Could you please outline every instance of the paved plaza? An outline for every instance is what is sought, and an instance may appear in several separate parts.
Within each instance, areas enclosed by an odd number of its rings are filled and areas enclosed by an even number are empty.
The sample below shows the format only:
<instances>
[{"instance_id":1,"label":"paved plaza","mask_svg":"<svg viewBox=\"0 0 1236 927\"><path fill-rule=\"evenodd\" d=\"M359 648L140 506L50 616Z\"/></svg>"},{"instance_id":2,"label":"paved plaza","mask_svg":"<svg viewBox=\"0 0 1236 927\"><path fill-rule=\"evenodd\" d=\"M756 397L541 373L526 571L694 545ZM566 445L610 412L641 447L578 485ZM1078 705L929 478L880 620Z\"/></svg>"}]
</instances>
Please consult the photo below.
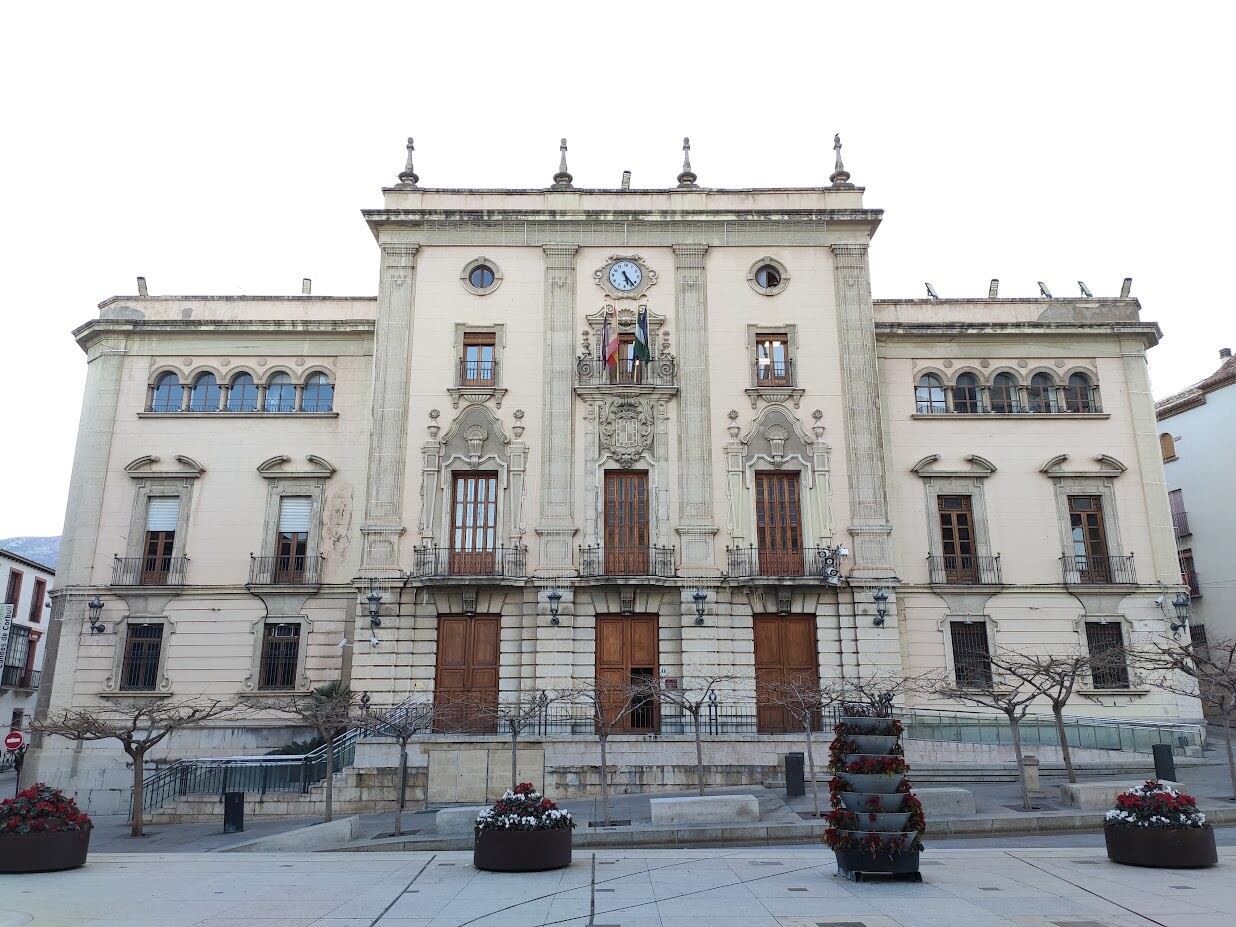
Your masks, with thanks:
<instances>
[{"instance_id":1,"label":"paved plaza","mask_svg":"<svg viewBox=\"0 0 1236 927\"><path fill-rule=\"evenodd\" d=\"M1221 849L1221 866L1206 870L1148 870L1113 865L1098 848L929 850L924 855L924 883L852 883L836 878L831 851L813 846L791 849L596 851L596 882L592 882L592 853L579 853L567 870L522 875L483 873L472 868L469 853L197 854L96 854L84 869L61 873L0 877L0 927L305 927L523 927L533 925L588 925L591 899L596 901L595 927L811 927L836 925L954 927L1228 927L1236 922L1236 849Z\"/></svg>"}]
</instances>

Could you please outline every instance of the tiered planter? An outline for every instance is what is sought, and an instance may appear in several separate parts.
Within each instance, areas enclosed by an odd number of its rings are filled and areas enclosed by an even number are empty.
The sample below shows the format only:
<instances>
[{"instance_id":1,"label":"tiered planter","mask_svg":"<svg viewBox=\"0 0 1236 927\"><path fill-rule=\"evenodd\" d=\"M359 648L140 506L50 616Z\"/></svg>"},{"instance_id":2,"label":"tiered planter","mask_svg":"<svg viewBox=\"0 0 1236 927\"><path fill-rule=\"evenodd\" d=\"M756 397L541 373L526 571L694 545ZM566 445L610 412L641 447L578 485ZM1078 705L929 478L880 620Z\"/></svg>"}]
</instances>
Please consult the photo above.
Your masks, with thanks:
<instances>
[{"instance_id":1,"label":"tiered planter","mask_svg":"<svg viewBox=\"0 0 1236 927\"><path fill-rule=\"evenodd\" d=\"M834 778L829 785L833 809L824 840L834 849L839 875L854 881L862 881L869 875L878 874L910 881L922 881L919 872L920 837L923 824L921 806L911 793L901 748L901 725L892 717L841 717L831 749ZM892 771L878 771L883 767L893 767Z\"/></svg>"}]
</instances>

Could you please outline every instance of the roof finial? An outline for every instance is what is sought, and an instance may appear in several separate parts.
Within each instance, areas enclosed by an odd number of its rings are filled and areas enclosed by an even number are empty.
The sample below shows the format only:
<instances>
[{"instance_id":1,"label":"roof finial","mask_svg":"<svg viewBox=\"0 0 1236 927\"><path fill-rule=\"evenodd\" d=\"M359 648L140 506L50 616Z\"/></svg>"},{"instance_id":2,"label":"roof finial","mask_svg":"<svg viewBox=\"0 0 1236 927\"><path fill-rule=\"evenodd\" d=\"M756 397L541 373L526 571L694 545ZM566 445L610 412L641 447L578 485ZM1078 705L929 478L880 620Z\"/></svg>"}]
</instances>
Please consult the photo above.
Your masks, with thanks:
<instances>
[{"instance_id":1,"label":"roof finial","mask_svg":"<svg viewBox=\"0 0 1236 927\"><path fill-rule=\"evenodd\" d=\"M407 157L405 169L398 176L401 186L415 188L419 179L418 175L414 172L413 163L414 142L412 137L408 137L406 145L407 153Z\"/></svg>"},{"instance_id":2,"label":"roof finial","mask_svg":"<svg viewBox=\"0 0 1236 927\"><path fill-rule=\"evenodd\" d=\"M830 176L830 183L834 186L849 186L850 174L844 167L841 154L842 144L839 133L834 136L834 149L836 153L835 160L835 167L834 171Z\"/></svg>"},{"instance_id":3,"label":"roof finial","mask_svg":"<svg viewBox=\"0 0 1236 927\"><path fill-rule=\"evenodd\" d=\"M560 163L558 171L553 178L553 187L559 189L564 189L571 188L573 179L572 175L568 171L566 155L567 149L567 138L562 138L560 144Z\"/></svg>"},{"instance_id":4,"label":"roof finial","mask_svg":"<svg viewBox=\"0 0 1236 927\"><path fill-rule=\"evenodd\" d=\"M689 188L696 187L697 176L692 170L689 158L690 154L690 142L689 137L684 137L683 145L684 159L682 172L677 177L678 187L683 188Z\"/></svg>"}]
</instances>

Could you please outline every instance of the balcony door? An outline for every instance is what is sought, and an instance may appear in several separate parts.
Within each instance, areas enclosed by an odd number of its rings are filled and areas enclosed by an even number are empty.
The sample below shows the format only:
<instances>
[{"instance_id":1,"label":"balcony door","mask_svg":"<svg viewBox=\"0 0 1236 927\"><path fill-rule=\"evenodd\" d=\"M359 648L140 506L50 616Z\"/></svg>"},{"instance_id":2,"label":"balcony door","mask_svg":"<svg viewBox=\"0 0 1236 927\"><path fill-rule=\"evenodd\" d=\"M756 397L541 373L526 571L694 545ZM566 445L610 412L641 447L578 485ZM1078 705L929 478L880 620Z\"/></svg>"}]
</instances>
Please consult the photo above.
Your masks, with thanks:
<instances>
[{"instance_id":1,"label":"balcony door","mask_svg":"<svg viewBox=\"0 0 1236 927\"><path fill-rule=\"evenodd\" d=\"M488 575L494 572L497 527L496 498L497 474L493 472L457 472L453 474L452 497L452 528L450 558L450 574L455 575Z\"/></svg>"},{"instance_id":2,"label":"balcony door","mask_svg":"<svg viewBox=\"0 0 1236 927\"><path fill-rule=\"evenodd\" d=\"M299 583L305 581L307 543L312 511L312 496L282 496L279 501L278 530L274 568L274 583Z\"/></svg>"},{"instance_id":3,"label":"balcony door","mask_svg":"<svg viewBox=\"0 0 1236 927\"><path fill-rule=\"evenodd\" d=\"M613 685L606 709L611 718L615 716L631 696L629 687L651 686L659 680L659 637L657 616L598 616L596 620L596 678L599 685ZM634 695L636 705L619 723L614 730L633 732L655 732L660 728L656 700L650 695Z\"/></svg>"},{"instance_id":4,"label":"balcony door","mask_svg":"<svg viewBox=\"0 0 1236 927\"><path fill-rule=\"evenodd\" d=\"M761 575L802 575L804 567L801 533L801 518L799 496L799 476L798 472L760 471L755 474L756 516L756 531L759 555L759 566Z\"/></svg>"},{"instance_id":5,"label":"balcony door","mask_svg":"<svg viewBox=\"0 0 1236 927\"><path fill-rule=\"evenodd\" d=\"M1079 577L1084 582L1101 583L1110 582L1111 575L1101 496L1068 496L1074 560Z\"/></svg>"},{"instance_id":6,"label":"balcony door","mask_svg":"<svg viewBox=\"0 0 1236 927\"><path fill-rule=\"evenodd\" d=\"M147 501L147 518L140 581L142 585L168 585L172 569L175 544L175 534L179 518L180 498L176 496L150 497Z\"/></svg>"},{"instance_id":7,"label":"balcony door","mask_svg":"<svg viewBox=\"0 0 1236 927\"><path fill-rule=\"evenodd\" d=\"M943 495L938 497L938 506L941 534L942 565L945 583L972 584L978 581L973 524L972 501L969 495Z\"/></svg>"},{"instance_id":8,"label":"balcony door","mask_svg":"<svg viewBox=\"0 0 1236 927\"><path fill-rule=\"evenodd\" d=\"M448 732L491 733L496 729L496 721L489 712L497 705L498 697L500 618L496 616L471 616L467 617L443 617L439 619L435 682L435 730Z\"/></svg>"},{"instance_id":9,"label":"balcony door","mask_svg":"<svg viewBox=\"0 0 1236 927\"><path fill-rule=\"evenodd\" d=\"M791 684L798 679L810 686L818 681L818 651L814 616L798 615L774 615L753 617L757 705L757 729L759 733L793 733L801 730L800 725L779 702L784 702Z\"/></svg>"},{"instance_id":10,"label":"balcony door","mask_svg":"<svg viewBox=\"0 0 1236 927\"><path fill-rule=\"evenodd\" d=\"M648 474L644 471L609 470L605 472L604 539L605 572L609 575L647 575L649 571L649 531Z\"/></svg>"}]
</instances>

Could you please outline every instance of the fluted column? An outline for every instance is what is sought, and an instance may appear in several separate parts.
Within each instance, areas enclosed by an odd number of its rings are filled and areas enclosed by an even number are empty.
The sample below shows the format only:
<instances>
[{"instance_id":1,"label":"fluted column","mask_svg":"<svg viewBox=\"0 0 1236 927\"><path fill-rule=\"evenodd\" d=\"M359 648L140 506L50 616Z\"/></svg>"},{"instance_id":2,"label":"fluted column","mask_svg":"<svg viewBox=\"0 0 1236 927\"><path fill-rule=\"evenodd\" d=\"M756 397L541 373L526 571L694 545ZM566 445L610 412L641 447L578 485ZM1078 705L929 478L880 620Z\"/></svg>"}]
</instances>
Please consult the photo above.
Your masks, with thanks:
<instances>
[{"instance_id":1,"label":"fluted column","mask_svg":"<svg viewBox=\"0 0 1236 927\"><path fill-rule=\"evenodd\" d=\"M577 244L545 244L545 319L546 345L544 359L541 433L537 436L540 447L540 509L536 531L539 538L539 570L552 575L568 572L573 564L572 539L575 533L573 477L573 337L576 289L575 285Z\"/></svg>"},{"instance_id":2,"label":"fluted column","mask_svg":"<svg viewBox=\"0 0 1236 927\"><path fill-rule=\"evenodd\" d=\"M852 576L859 578L889 577L894 575L886 490L878 373L867 244L863 243L840 243L830 246L834 257L834 280L845 419L852 546Z\"/></svg>"},{"instance_id":3,"label":"fluted column","mask_svg":"<svg viewBox=\"0 0 1236 927\"><path fill-rule=\"evenodd\" d=\"M681 564L684 570L694 573L717 573L712 541L716 533L712 501L711 438L705 260L707 245L700 243L673 244L675 260L675 301L677 321L679 390L678 394L679 480L678 502L679 520L677 527L681 548Z\"/></svg>"},{"instance_id":4,"label":"fluted column","mask_svg":"<svg viewBox=\"0 0 1236 927\"><path fill-rule=\"evenodd\" d=\"M391 575L399 572L399 539L403 532L403 504L410 389L410 368L417 243L389 242L381 245L382 261L375 327L373 357L373 392L367 492L362 531L364 546L361 568L366 575Z\"/></svg>"}]
</instances>

